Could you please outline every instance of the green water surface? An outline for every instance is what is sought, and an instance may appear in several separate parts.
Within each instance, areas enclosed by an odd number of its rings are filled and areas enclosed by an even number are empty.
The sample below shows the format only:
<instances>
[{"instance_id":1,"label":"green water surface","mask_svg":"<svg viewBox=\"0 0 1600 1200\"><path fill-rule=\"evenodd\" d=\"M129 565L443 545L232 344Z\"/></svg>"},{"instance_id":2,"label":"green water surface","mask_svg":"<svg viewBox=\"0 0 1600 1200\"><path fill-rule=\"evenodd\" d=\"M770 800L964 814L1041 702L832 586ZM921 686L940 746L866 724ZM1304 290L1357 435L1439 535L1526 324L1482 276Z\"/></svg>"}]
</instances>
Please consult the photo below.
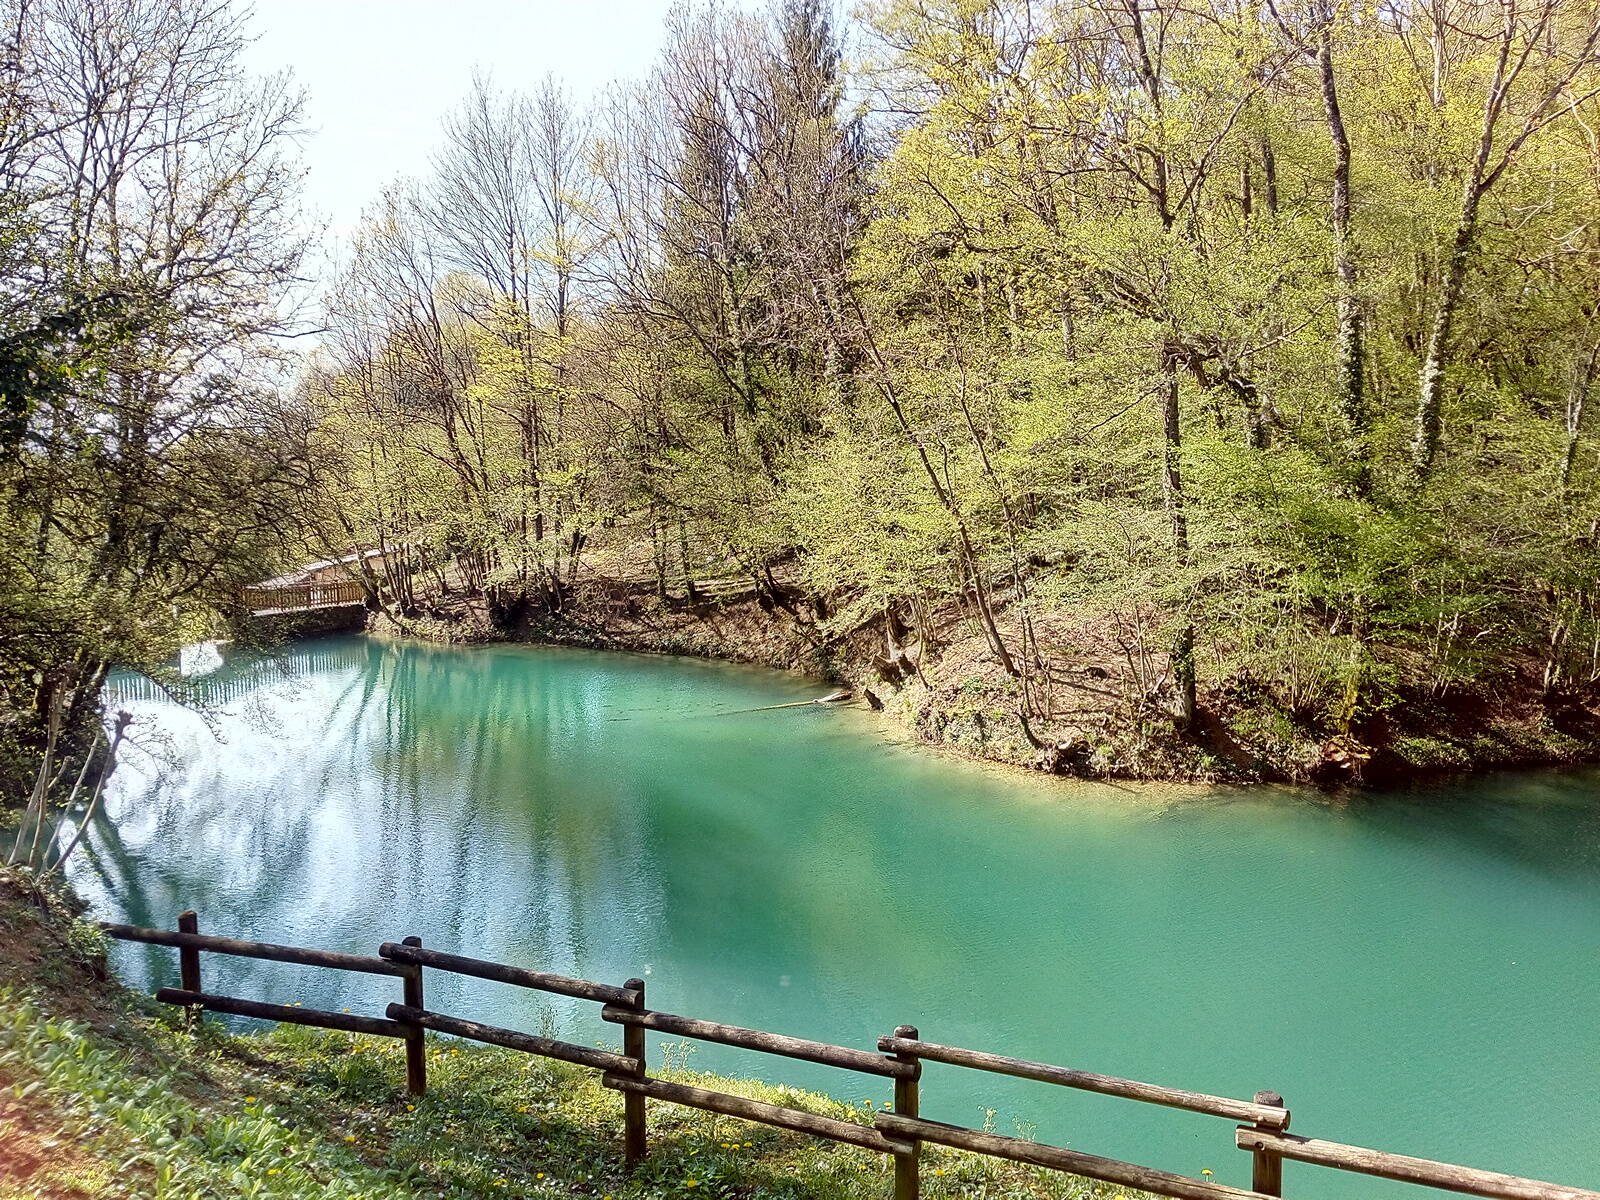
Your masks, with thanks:
<instances>
[{"instance_id":1,"label":"green water surface","mask_svg":"<svg viewBox=\"0 0 1600 1200\"><path fill-rule=\"evenodd\" d=\"M836 708L736 711L820 695L821 685L794 676L680 659L505 646L456 649L346 637L304 643L275 664L234 663L210 678L211 718L178 707L135 679L115 680L113 702L136 713L139 744L125 759L74 881L104 917L166 926L192 906L209 932L360 952L413 933L435 947L608 982L643 975L653 1008L866 1048L901 1023L933 1040L1242 1098L1267 1087L1287 1097L1297 1132L1600 1189L1600 805L1597 772L1504 775L1399 793L1335 797L1289 790L1207 790L1078 784L983 768L891 741L870 715ZM1226 1121L944 1067L927 1069L923 1114L1185 1172L1248 1186L1248 1162ZM591 1005L430 972L428 1007L588 1043L621 1039ZM206 990L376 1012L399 994L395 980L207 956ZM822 1089L852 1102L888 1100L886 1081L705 1045L690 1065ZM1420 1190L1289 1163L1290 1196L1422 1195ZM177 983L173 951L123 946L117 964L139 984Z\"/></svg>"}]
</instances>

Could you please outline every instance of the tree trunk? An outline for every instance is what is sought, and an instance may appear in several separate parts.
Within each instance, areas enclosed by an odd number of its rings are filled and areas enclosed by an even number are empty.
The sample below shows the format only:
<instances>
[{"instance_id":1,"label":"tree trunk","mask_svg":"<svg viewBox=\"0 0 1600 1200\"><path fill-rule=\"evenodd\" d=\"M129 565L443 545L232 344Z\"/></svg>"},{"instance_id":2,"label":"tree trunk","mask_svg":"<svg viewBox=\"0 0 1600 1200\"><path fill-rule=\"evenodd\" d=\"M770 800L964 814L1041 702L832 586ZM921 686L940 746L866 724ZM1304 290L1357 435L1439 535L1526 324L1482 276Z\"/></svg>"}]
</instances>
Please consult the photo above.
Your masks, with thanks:
<instances>
[{"instance_id":1,"label":"tree trunk","mask_svg":"<svg viewBox=\"0 0 1600 1200\"><path fill-rule=\"evenodd\" d=\"M1445 363L1453 320L1462 294L1468 259L1476 234L1478 214L1482 198L1507 165L1516 146L1532 132L1533 124L1525 125L1521 138L1515 140L1492 171L1489 167L1497 125L1505 104L1509 58L1516 35L1516 7L1512 0L1500 0L1505 19L1496 64L1487 91L1480 135L1473 162L1464 180L1460 210L1419 380L1419 393L1411 450L1411 464L1416 483L1421 486L1430 474L1440 440Z\"/></svg>"},{"instance_id":2,"label":"tree trunk","mask_svg":"<svg viewBox=\"0 0 1600 1200\"><path fill-rule=\"evenodd\" d=\"M1600 343L1596 343L1589 351L1585 359L1574 364L1572 381L1569 387L1565 410L1565 429L1566 437L1562 462L1559 473L1559 488L1564 504L1569 493L1571 474L1579 442L1588 393L1592 385L1597 365L1600 365Z\"/></svg>"},{"instance_id":3,"label":"tree trunk","mask_svg":"<svg viewBox=\"0 0 1600 1200\"><path fill-rule=\"evenodd\" d=\"M680 564L687 602L691 604L699 603L699 595L692 574L686 522L680 517L677 523Z\"/></svg>"},{"instance_id":4,"label":"tree trunk","mask_svg":"<svg viewBox=\"0 0 1600 1200\"><path fill-rule=\"evenodd\" d=\"M1171 523L1176 556L1181 566L1189 566L1190 550L1184 492L1181 473L1181 436L1177 352L1170 348L1164 355L1162 396L1163 434L1163 487L1165 503ZM1186 621L1177 633L1171 652L1171 660L1175 694L1173 718L1179 730L1186 731L1192 726L1196 709L1196 676L1194 662L1194 625Z\"/></svg>"},{"instance_id":5,"label":"tree trunk","mask_svg":"<svg viewBox=\"0 0 1600 1200\"><path fill-rule=\"evenodd\" d=\"M1357 269L1351 244L1350 143L1342 116L1333 67L1331 29L1333 14L1328 10L1319 34L1316 56L1325 116L1334 153L1332 224L1337 292L1337 325L1335 359L1335 392L1337 406L1344 423L1353 470L1352 487L1357 496L1366 496L1369 486L1364 395L1364 354L1361 313L1357 296Z\"/></svg>"},{"instance_id":6,"label":"tree trunk","mask_svg":"<svg viewBox=\"0 0 1600 1200\"><path fill-rule=\"evenodd\" d=\"M1164 441L1163 448L1163 488L1165 504L1172 527L1174 546L1180 561L1187 565L1190 551L1180 460L1181 452L1181 435L1178 374L1176 354L1169 352L1163 367L1164 376L1161 391Z\"/></svg>"},{"instance_id":7,"label":"tree trunk","mask_svg":"<svg viewBox=\"0 0 1600 1200\"><path fill-rule=\"evenodd\" d=\"M1418 484L1424 482L1430 473L1438 450L1442 429L1441 413L1446 357L1453 321L1463 289L1467 263L1476 230L1476 220L1481 194L1478 181L1471 178L1465 186L1462 211L1455 233L1441 293L1436 309L1424 360L1419 376L1419 393L1411 449L1411 466Z\"/></svg>"}]
</instances>

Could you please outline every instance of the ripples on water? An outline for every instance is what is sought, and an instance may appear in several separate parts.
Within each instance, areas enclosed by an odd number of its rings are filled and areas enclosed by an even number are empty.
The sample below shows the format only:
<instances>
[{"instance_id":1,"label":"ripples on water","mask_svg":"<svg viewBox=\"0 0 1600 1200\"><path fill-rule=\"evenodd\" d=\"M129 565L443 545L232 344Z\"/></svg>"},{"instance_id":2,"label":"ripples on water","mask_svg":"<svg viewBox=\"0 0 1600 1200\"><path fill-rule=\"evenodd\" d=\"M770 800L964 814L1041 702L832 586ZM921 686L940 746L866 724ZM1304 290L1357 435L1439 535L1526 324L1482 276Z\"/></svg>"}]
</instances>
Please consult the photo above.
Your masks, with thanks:
<instances>
[{"instance_id":1,"label":"ripples on water","mask_svg":"<svg viewBox=\"0 0 1600 1200\"><path fill-rule=\"evenodd\" d=\"M644 973L655 1008L865 1047L902 1022L930 1039L1234 1096L1281 1090L1303 1133L1600 1188L1600 813L1593 772L1506 775L1401 793L1351 795L1083 785L985 769L885 740L872 717L839 709L738 710L820 695L820 685L793 676L689 660L505 646L455 649L345 637L305 643L276 662L235 662L196 685L213 712L187 712L138 679L117 679L118 703L135 711L141 746L121 767L75 882L105 916L168 926L188 906L216 933L371 953L379 942L415 933L437 947L613 982ZM975 1126L992 1107L999 1132L1034 1128L1037 1138L1247 1186L1249 1162L1222 1121L931 1066L923 1089L925 1114ZM552 1019L575 1041L618 1040L590 1006L430 973L429 1006L531 1030ZM393 981L207 957L207 987L334 1008L387 1003ZM707 1045L691 1065L826 1089L844 1100L887 1099L878 1081ZM1289 1164L1292 1196L1405 1195L1405 1188ZM170 951L125 946L118 964L142 985L175 976Z\"/></svg>"}]
</instances>

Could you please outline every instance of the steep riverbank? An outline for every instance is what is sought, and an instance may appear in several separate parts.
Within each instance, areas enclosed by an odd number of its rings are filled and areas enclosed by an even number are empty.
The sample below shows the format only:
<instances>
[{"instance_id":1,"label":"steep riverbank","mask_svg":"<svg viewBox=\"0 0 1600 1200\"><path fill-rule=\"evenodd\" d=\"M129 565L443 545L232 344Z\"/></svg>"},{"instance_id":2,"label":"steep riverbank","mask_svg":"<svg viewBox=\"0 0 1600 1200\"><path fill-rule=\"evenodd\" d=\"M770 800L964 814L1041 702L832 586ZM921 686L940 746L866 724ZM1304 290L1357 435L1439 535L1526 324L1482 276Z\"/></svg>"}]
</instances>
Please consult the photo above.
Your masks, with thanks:
<instances>
[{"instance_id":1,"label":"steep riverbank","mask_svg":"<svg viewBox=\"0 0 1600 1200\"><path fill-rule=\"evenodd\" d=\"M750 580L716 578L667 595L625 572L606 573L603 563L584 572L561 612L522 613L508 630L492 621L481 599L450 593L422 597L422 614L397 620L375 614L373 629L446 642L505 640L695 656L799 671L853 687L860 702L880 706L914 737L976 759L1075 777L1153 781L1384 784L1447 773L1600 761L1600 711L1592 694L1564 694L1556 704L1546 700L1538 662L1507 659L1476 681L1424 686L1393 683L1369 695L1357 713L1343 720L1316 705L1294 711L1242 672L1201 686L1196 721L1181 732L1170 715L1170 675L1165 656L1135 650L1122 632L1056 612L1032 616L1032 639L1057 648L1043 665L1049 694L1029 696L1026 721L1020 686L962 611L923 612L916 636L881 612L854 621L812 606L782 585L758 591ZM1389 675L1405 679L1403 662Z\"/></svg>"},{"instance_id":2,"label":"steep riverbank","mask_svg":"<svg viewBox=\"0 0 1600 1200\"><path fill-rule=\"evenodd\" d=\"M8 950L0 982L0 1199L144 1200L156 1194L168 1200L409 1200L413 1197L569 1197L644 1200L691 1195L806 1200L878 1200L889 1192L889 1167L882 1155L665 1104L651 1106L652 1152L641 1171L624 1173L620 1146L621 1100L590 1071L501 1049L432 1040L427 1096L407 1097L399 1043L285 1026L258 1035L232 1036L213 1022L192 1031L181 1013L126 990L107 974L102 937L58 897L42 909L0 873L0 930ZM1090 1182L964 1154L926 1150L922 1192L933 1198L983 1194L1079 1200L1113 1194ZM862 1122L865 1110L820 1096L680 1069L658 1075Z\"/></svg>"}]
</instances>

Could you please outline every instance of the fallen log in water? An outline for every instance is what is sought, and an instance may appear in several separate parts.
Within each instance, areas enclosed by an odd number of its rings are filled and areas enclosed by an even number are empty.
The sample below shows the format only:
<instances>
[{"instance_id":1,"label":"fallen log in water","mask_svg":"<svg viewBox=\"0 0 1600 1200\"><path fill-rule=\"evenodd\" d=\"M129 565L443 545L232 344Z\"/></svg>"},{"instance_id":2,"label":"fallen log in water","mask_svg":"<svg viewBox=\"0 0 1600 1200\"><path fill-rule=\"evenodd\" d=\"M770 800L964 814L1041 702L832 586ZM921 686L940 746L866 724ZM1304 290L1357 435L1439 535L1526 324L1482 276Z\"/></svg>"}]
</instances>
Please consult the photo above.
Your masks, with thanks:
<instances>
[{"instance_id":1,"label":"fallen log in water","mask_svg":"<svg viewBox=\"0 0 1600 1200\"><path fill-rule=\"evenodd\" d=\"M734 715L745 713L845 702L853 697L852 691L847 688L837 690L825 696L811 700L790 702L738 710L734 710L714 715Z\"/></svg>"}]
</instances>

